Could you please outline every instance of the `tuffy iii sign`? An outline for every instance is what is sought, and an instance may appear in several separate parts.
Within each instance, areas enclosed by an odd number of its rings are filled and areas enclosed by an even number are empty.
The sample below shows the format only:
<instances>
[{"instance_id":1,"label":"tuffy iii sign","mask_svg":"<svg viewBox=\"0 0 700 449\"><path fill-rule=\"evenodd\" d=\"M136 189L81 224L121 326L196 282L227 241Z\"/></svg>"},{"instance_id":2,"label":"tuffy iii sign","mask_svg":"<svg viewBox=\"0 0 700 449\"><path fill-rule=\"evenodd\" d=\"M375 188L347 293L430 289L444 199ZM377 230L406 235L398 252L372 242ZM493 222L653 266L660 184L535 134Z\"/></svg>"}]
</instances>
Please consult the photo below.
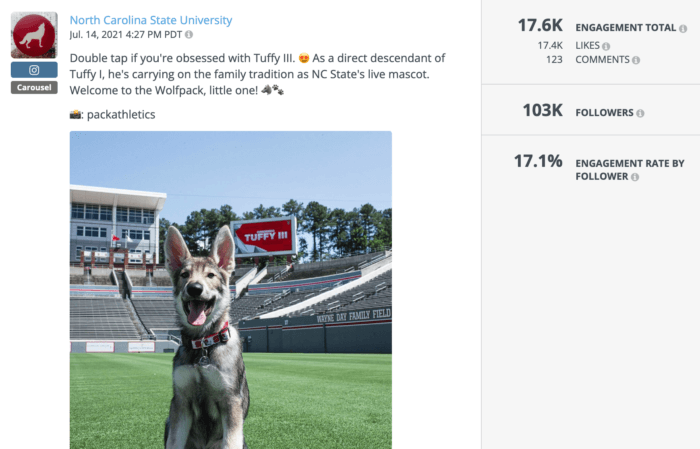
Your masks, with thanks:
<instances>
[{"instance_id":1,"label":"tuffy iii sign","mask_svg":"<svg viewBox=\"0 0 700 449\"><path fill-rule=\"evenodd\" d=\"M297 255L296 217L288 216L265 219L237 221L231 222L231 229L233 233L236 248L235 253L236 258L284 255Z\"/></svg>"}]
</instances>

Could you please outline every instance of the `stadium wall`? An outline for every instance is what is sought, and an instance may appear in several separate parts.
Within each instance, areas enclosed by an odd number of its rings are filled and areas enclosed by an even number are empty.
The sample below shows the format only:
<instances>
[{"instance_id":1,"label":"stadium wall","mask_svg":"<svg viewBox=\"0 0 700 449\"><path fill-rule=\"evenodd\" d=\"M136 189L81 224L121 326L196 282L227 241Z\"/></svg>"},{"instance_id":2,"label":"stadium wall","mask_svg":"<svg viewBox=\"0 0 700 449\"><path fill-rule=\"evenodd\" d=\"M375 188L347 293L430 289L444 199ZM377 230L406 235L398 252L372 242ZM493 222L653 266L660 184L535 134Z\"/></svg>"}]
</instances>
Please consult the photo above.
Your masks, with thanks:
<instances>
[{"instance_id":1,"label":"stadium wall","mask_svg":"<svg viewBox=\"0 0 700 449\"><path fill-rule=\"evenodd\" d=\"M384 258L366 267L361 269L362 276L366 276L366 275L382 268L387 265L391 264L393 259L392 255L389 255Z\"/></svg>"},{"instance_id":2,"label":"stadium wall","mask_svg":"<svg viewBox=\"0 0 700 449\"><path fill-rule=\"evenodd\" d=\"M268 268L266 267L259 271L258 271L256 275L249 281L249 285L257 284L261 280L266 276L268 272Z\"/></svg>"},{"instance_id":3,"label":"stadium wall","mask_svg":"<svg viewBox=\"0 0 700 449\"><path fill-rule=\"evenodd\" d=\"M132 286L131 295L132 298L149 297L158 297L173 298L173 287L164 287L152 286L146 287L137 286L133 287Z\"/></svg>"},{"instance_id":4,"label":"stadium wall","mask_svg":"<svg viewBox=\"0 0 700 449\"><path fill-rule=\"evenodd\" d=\"M87 296L92 296L121 297L119 290L119 286L108 286L86 285L70 285L70 297Z\"/></svg>"},{"instance_id":5,"label":"stadium wall","mask_svg":"<svg viewBox=\"0 0 700 449\"><path fill-rule=\"evenodd\" d=\"M81 275L85 274L85 268L90 268L92 276L107 276L110 274L111 270L107 268L91 268L89 264L90 263L86 263L85 267L70 267L70 275Z\"/></svg>"},{"instance_id":6,"label":"stadium wall","mask_svg":"<svg viewBox=\"0 0 700 449\"><path fill-rule=\"evenodd\" d=\"M239 322L239 332L244 341L243 347L245 352L285 352L310 353L392 353L392 307L387 308L358 310L303 317L260 319Z\"/></svg>"},{"instance_id":7,"label":"stadium wall","mask_svg":"<svg viewBox=\"0 0 700 449\"><path fill-rule=\"evenodd\" d=\"M312 271L325 270L341 268L365 262L373 258L383 254L388 255L388 251L381 251L383 252L368 253L354 256L350 256L319 262L312 262L301 264L294 264L294 272L311 270Z\"/></svg>"},{"instance_id":8,"label":"stadium wall","mask_svg":"<svg viewBox=\"0 0 700 449\"><path fill-rule=\"evenodd\" d=\"M245 290L253 279L257 273L257 268L253 267L247 271L244 275L235 282L231 291L233 299L237 298L237 294Z\"/></svg>"},{"instance_id":9,"label":"stadium wall","mask_svg":"<svg viewBox=\"0 0 700 449\"><path fill-rule=\"evenodd\" d=\"M167 340L161 341L115 341L111 340L95 341L77 340L71 342L71 353L115 353L144 352L153 353L176 352L179 346L176 342ZM153 350L149 347L153 345Z\"/></svg>"}]
</instances>

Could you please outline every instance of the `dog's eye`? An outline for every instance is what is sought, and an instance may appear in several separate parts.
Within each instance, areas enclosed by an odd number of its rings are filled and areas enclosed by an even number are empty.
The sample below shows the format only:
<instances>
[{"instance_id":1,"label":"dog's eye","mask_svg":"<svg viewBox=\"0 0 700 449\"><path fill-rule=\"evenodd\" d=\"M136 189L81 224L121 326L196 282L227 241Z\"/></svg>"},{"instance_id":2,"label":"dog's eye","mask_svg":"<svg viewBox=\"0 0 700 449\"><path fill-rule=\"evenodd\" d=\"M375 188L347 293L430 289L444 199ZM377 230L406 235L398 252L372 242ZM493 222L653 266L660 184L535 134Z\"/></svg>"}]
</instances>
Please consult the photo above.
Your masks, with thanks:
<instances>
[{"instance_id":1,"label":"dog's eye","mask_svg":"<svg viewBox=\"0 0 700 449\"><path fill-rule=\"evenodd\" d=\"M208 278L214 278L215 276L215 274L213 273L209 273L208 276Z\"/></svg>"},{"instance_id":2,"label":"dog's eye","mask_svg":"<svg viewBox=\"0 0 700 449\"><path fill-rule=\"evenodd\" d=\"M182 272L180 276L185 279L189 277L189 273L187 272Z\"/></svg>"}]
</instances>

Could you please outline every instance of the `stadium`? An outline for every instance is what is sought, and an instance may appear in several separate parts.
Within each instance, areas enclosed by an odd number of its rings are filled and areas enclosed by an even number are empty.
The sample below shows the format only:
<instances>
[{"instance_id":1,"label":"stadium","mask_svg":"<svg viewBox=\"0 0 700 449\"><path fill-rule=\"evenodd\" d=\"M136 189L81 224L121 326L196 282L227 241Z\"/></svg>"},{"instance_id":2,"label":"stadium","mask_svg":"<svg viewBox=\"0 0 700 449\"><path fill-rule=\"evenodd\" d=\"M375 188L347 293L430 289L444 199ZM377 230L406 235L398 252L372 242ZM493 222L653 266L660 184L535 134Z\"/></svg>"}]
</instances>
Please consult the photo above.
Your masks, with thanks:
<instances>
[{"instance_id":1,"label":"stadium","mask_svg":"<svg viewBox=\"0 0 700 449\"><path fill-rule=\"evenodd\" d=\"M180 226L167 219L174 194L74 184L70 186L70 288L71 448L140 448L163 447L163 428L172 395L172 359L182 342L174 304L172 282L164 264L163 242L169 225L177 226L193 256L207 254L213 232L224 224L230 227L236 241L236 268L229 280L231 324L239 331L252 402L244 430L248 447L391 447L392 272L391 209L379 210L366 203L349 211L322 207L317 201L302 203L290 199L280 207L262 205L238 216L229 206L192 211ZM278 237L277 246L266 246L268 238Z\"/></svg>"}]
</instances>

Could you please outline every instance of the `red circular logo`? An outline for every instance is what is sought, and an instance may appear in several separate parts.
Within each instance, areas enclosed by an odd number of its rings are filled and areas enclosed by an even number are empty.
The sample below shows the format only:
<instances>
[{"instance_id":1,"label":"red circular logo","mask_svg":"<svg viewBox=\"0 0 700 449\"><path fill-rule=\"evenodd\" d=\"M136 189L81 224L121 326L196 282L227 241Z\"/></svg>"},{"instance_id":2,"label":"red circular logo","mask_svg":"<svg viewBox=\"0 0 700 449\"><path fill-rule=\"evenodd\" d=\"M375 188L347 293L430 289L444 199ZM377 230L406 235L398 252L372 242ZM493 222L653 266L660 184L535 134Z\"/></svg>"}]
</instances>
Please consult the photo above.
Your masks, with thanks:
<instances>
[{"instance_id":1,"label":"red circular logo","mask_svg":"<svg viewBox=\"0 0 700 449\"><path fill-rule=\"evenodd\" d=\"M55 41L55 29L48 19L35 13L24 17L18 21L13 31L13 37L15 45L20 52L28 56L38 57L48 52L52 47Z\"/></svg>"}]
</instances>

